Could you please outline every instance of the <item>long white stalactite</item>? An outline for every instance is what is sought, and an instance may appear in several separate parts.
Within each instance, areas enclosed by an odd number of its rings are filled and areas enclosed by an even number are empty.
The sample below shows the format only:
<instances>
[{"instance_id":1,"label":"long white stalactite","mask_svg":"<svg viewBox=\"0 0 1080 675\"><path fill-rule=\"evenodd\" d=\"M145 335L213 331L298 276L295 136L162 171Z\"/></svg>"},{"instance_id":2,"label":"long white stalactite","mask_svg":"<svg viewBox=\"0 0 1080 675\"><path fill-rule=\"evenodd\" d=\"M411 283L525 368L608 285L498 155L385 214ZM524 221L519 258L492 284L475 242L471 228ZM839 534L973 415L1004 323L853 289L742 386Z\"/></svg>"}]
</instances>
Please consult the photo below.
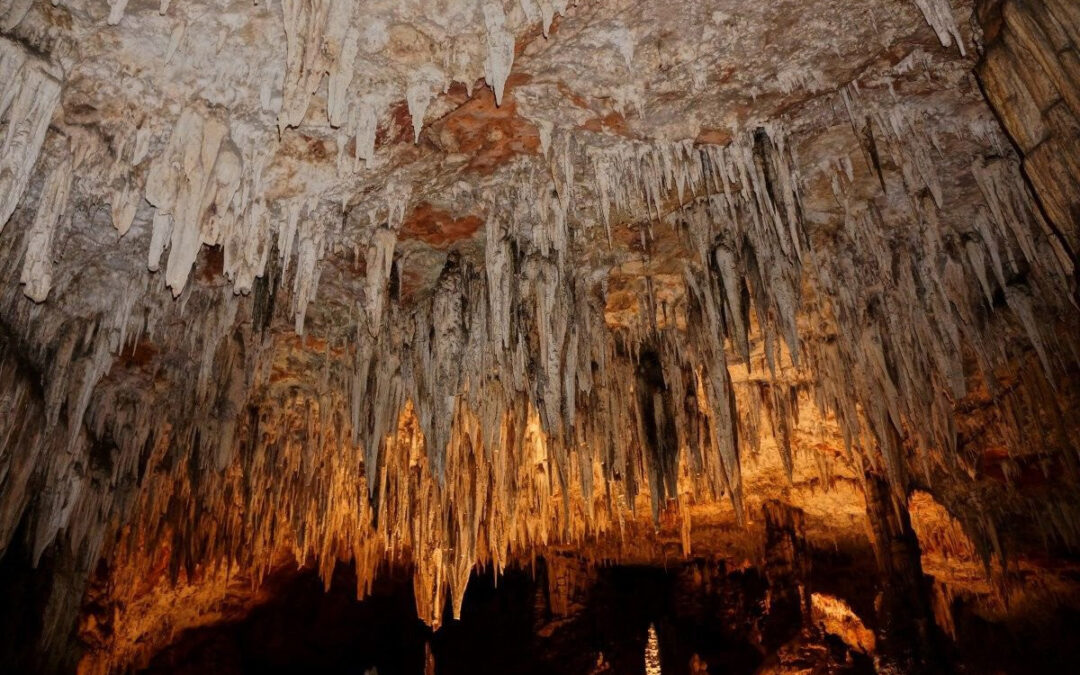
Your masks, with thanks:
<instances>
[{"instance_id":1,"label":"long white stalactite","mask_svg":"<svg viewBox=\"0 0 1080 675\"><path fill-rule=\"evenodd\" d=\"M14 42L0 36L0 119L5 122L3 135L0 139L0 232L2 232L28 185L54 111L60 97L61 86L57 79L48 73L45 66Z\"/></svg>"}]
</instances>

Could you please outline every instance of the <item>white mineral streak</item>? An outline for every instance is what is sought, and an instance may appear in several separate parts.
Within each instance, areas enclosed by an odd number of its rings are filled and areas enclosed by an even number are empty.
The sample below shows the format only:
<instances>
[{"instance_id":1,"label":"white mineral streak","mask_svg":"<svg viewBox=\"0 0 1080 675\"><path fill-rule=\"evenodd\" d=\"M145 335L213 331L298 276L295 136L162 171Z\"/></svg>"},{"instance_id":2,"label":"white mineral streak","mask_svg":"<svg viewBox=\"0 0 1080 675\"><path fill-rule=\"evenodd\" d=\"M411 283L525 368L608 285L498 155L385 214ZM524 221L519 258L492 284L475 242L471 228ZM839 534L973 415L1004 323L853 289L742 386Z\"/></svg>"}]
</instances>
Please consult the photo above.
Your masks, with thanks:
<instances>
[{"instance_id":1,"label":"white mineral streak","mask_svg":"<svg viewBox=\"0 0 1080 675\"><path fill-rule=\"evenodd\" d=\"M487 277L487 285L489 305L489 313L492 339L506 352L511 348L510 337L512 302L512 263L509 242L502 228L494 216L490 214L485 229L485 270Z\"/></svg>"},{"instance_id":2,"label":"white mineral streak","mask_svg":"<svg viewBox=\"0 0 1080 675\"><path fill-rule=\"evenodd\" d=\"M539 120L537 122L541 153L546 160L550 160L551 145L552 139L552 134L554 130L554 124L549 120Z\"/></svg>"},{"instance_id":3,"label":"white mineral streak","mask_svg":"<svg viewBox=\"0 0 1080 675\"><path fill-rule=\"evenodd\" d=\"M27 187L55 108L60 98L61 86L36 59L29 57L21 46L0 36L0 120L5 122L3 134L0 138L0 232L2 232Z\"/></svg>"},{"instance_id":4,"label":"white mineral streak","mask_svg":"<svg viewBox=\"0 0 1080 675\"><path fill-rule=\"evenodd\" d=\"M496 2L486 2L483 7L483 11L487 33L487 56L485 62L485 79L494 92L497 105L501 105L506 81L510 73L513 63L515 42L513 33L506 27L506 17L501 4Z\"/></svg>"},{"instance_id":5,"label":"white mineral streak","mask_svg":"<svg viewBox=\"0 0 1080 675\"><path fill-rule=\"evenodd\" d=\"M164 64L167 65L171 62L177 51L186 31L187 26L186 22L182 21L175 25L170 35L170 40L165 52Z\"/></svg>"},{"instance_id":6,"label":"white mineral streak","mask_svg":"<svg viewBox=\"0 0 1080 675\"><path fill-rule=\"evenodd\" d=\"M964 41L957 25L950 0L913 0L925 17L930 26L934 29L943 47L949 47L955 42L962 56L966 55Z\"/></svg>"},{"instance_id":7,"label":"white mineral streak","mask_svg":"<svg viewBox=\"0 0 1080 675\"><path fill-rule=\"evenodd\" d=\"M161 258L171 237L172 229L172 216L157 209L154 215L151 228L151 238L148 253L147 266L149 271L154 272L160 270Z\"/></svg>"},{"instance_id":8,"label":"white mineral streak","mask_svg":"<svg viewBox=\"0 0 1080 675\"><path fill-rule=\"evenodd\" d=\"M52 243L55 232L66 209L72 180L72 162L70 158L66 158L50 172L45 182L38 205L38 209L27 237L27 248L20 280L24 286L23 291L26 296L39 303L46 301L52 284L53 257Z\"/></svg>"},{"instance_id":9,"label":"white mineral streak","mask_svg":"<svg viewBox=\"0 0 1080 675\"><path fill-rule=\"evenodd\" d=\"M378 120L378 102L369 97L365 97L360 100L355 110L355 123L354 127L355 141L355 160L363 159L370 165L375 156L375 149Z\"/></svg>"}]
</instances>

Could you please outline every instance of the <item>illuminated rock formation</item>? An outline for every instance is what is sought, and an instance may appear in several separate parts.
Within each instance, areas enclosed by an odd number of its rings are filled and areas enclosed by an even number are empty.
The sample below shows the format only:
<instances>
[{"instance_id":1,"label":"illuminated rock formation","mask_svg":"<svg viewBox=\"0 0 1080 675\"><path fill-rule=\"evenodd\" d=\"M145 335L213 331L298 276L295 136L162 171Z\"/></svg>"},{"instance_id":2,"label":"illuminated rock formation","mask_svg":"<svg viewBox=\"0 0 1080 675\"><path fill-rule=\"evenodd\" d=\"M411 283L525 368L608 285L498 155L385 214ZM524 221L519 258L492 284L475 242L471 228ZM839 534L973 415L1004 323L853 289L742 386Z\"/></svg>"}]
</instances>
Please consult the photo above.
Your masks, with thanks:
<instances>
[{"instance_id":1,"label":"illuminated rock formation","mask_svg":"<svg viewBox=\"0 0 1080 675\"><path fill-rule=\"evenodd\" d=\"M40 580L32 639L16 648L29 669L109 673L142 666L186 629L243 617L273 596L272 579L313 568L328 587L338 564L353 565L359 598L391 567L409 571L418 617L434 628L461 614L470 577L545 562L547 618L573 619L604 565L660 566L706 559L724 574L759 569L767 608L751 610L755 646L778 654L775 665L838 657L822 636L834 634L885 672L914 672L950 658L946 640L964 645L965 616L1003 624L1077 604L1080 587L1069 580L1080 536L1078 495L1080 160L1080 12L1071 0L1016 0L568 2L564 0L173 2L0 1L0 554L12 568L5 583ZM829 550L856 560L882 597L876 610L816 584Z\"/></svg>"}]
</instances>

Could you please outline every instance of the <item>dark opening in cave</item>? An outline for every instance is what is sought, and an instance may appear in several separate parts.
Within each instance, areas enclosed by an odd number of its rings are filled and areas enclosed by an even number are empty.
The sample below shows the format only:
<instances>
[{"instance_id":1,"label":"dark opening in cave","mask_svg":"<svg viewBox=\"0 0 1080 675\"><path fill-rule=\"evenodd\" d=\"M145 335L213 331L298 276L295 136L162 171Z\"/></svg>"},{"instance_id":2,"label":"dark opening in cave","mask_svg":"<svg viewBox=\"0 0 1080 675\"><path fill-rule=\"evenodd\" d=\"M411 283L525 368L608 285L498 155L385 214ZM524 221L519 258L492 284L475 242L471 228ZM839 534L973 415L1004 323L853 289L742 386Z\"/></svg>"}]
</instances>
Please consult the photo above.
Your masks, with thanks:
<instances>
[{"instance_id":1,"label":"dark opening in cave","mask_svg":"<svg viewBox=\"0 0 1080 675\"><path fill-rule=\"evenodd\" d=\"M144 673L156 675L259 673L342 673L400 675L435 672L441 675L601 673L644 674L649 627L655 625L664 672L683 673L696 661L713 673L751 674L762 664L765 654L753 643L767 585L754 571L707 579L705 563L681 565L668 569L640 566L601 567L586 573L584 566L551 585L546 562L539 560L535 571L512 569L496 579L489 573L475 574L468 586L460 620L453 621L448 609L444 626L434 634L416 615L410 574L395 569L379 577L370 596L359 602L355 596L355 575L352 567L339 564L328 592L312 570L274 579L274 598L244 618L185 632L173 644L153 657ZM782 627L790 639L800 630L797 622ZM551 598L550 593L567 593L567 598ZM578 571L590 578L570 579Z\"/></svg>"},{"instance_id":2,"label":"dark opening in cave","mask_svg":"<svg viewBox=\"0 0 1080 675\"><path fill-rule=\"evenodd\" d=\"M410 570L390 568L378 577L368 598L356 599L354 567L339 563L328 591L314 570L278 571L265 584L271 599L234 620L225 620L181 633L140 671L145 675L335 674L378 675L560 675L565 673L627 675L649 675L647 645L650 627L655 627L662 673L743 675L797 672L863 674L875 673L873 634L881 635L881 626L863 625L858 614L872 615L879 598L864 572L867 559L840 554L819 554L811 585L816 588L813 615L804 621L797 612L782 611L784 584L754 568L731 570L701 558L668 566L589 566L575 556L538 559L534 570L511 569L500 575L473 573L458 621L453 619L448 602L442 627L434 633L416 614ZM1061 610L1040 623L1003 626L988 622L959 603L955 607L956 643L939 656L956 673L1063 673L1080 658L1075 642L1080 616ZM887 616L886 623L905 617Z\"/></svg>"}]
</instances>

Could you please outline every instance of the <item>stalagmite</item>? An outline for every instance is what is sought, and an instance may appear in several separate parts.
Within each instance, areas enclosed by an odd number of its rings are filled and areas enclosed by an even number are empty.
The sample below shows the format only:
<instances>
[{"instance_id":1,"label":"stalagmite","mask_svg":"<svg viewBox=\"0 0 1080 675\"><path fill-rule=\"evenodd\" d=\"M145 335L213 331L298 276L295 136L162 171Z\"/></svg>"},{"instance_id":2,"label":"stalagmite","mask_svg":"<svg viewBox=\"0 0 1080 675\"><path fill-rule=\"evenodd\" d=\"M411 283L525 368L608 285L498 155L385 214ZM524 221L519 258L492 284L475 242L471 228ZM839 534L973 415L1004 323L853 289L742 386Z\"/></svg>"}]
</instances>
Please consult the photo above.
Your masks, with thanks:
<instances>
[{"instance_id":1,"label":"stalagmite","mask_svg":"<svg viewBox=\"0 0 1080 675\"><path fill-rule=\"evenodd\" d=\"M936 646L930 632L932 618L927 581L924 576L919 556L919 545L912 529L908 512L904 506L896 504L887 484L877 476L868 476L865 483L868 516L879 566L885 575L884 599L880 611L882 616L876 636L880 652L876 660L878 669L887 672L909 672L914 669L932 667Z\"/></svg>"},{"instance_id":2,"label":"stalagmite","mask_svg":"<svg viewBox=\"0 0 1080 675\"><path fill-rule=\"evenodd\" d=\"M645 661L645 669L646 675L661 675L662 672L658 639L655 626L650 624L648 630L644 657Z\"/></svg>"}]
</instances>

